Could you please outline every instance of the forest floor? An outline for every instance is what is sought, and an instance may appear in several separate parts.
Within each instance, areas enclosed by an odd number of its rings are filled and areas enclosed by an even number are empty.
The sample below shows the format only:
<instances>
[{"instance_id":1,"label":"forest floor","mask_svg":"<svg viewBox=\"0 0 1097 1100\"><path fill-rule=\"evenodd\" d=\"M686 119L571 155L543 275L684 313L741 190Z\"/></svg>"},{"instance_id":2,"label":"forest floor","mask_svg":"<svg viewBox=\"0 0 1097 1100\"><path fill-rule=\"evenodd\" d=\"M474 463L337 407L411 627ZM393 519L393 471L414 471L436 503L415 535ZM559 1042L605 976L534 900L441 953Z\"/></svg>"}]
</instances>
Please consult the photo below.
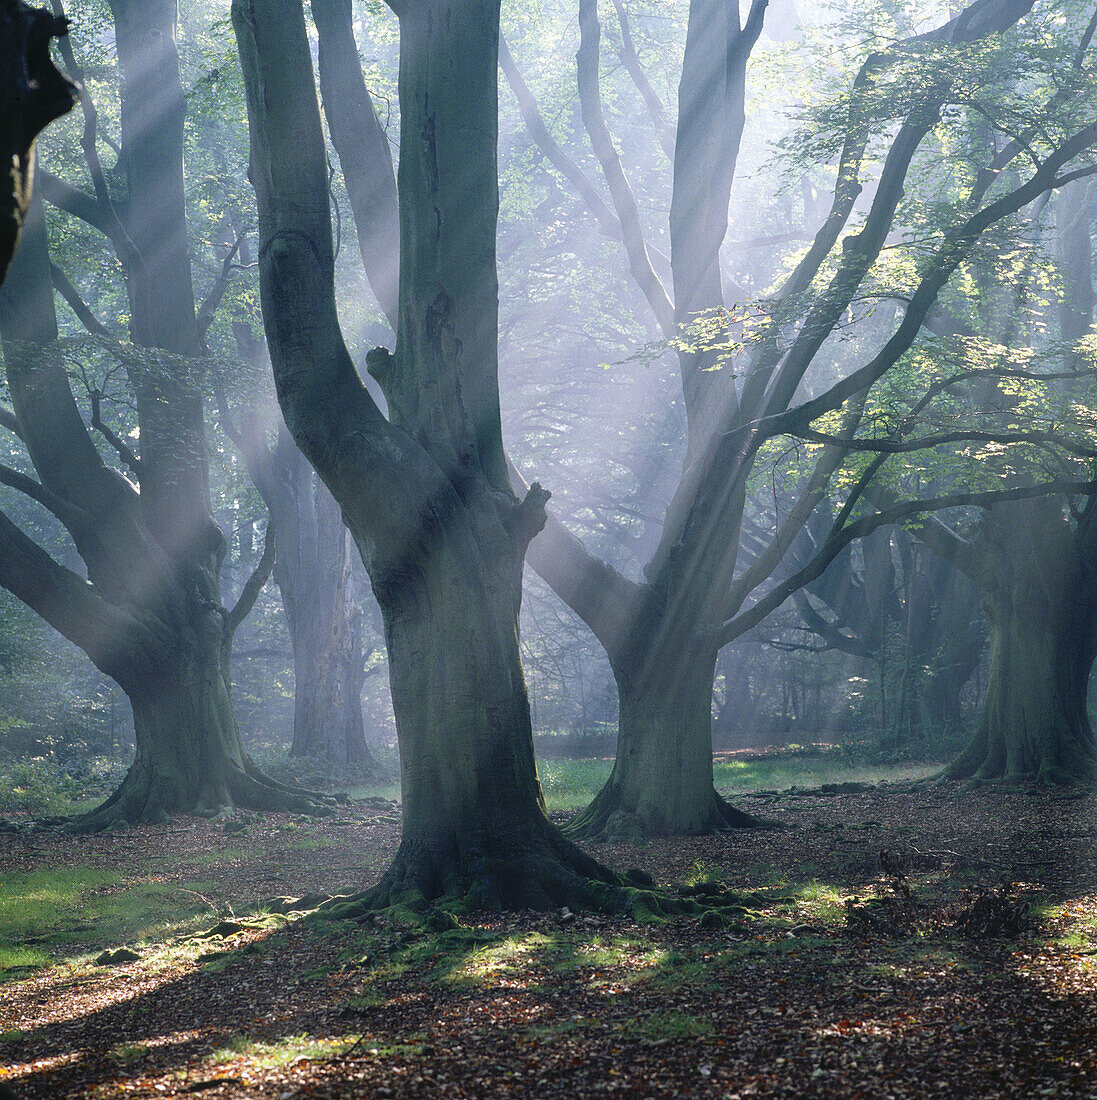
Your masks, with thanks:
<instances>
[{"instance_id":1,"label":"forest floor","mask_svg":"<svg viewBox=\"0 0 1097 1100\"><path fill-rule=\"evenodd\" d=\"M381 799L353 803L330 820L258 815L221 822L192 818L85 838L47 832L0 834L0 1080L28 1099L190 1096L243 1098L700 1096L709 1097L1093 1097L1097 1090L1097 794L890 785L736 794L738 803L790 828L628 845L591 844L593 854L618 869L640 866L671 889L719 882L743 893L746 910L724 929L704 929L695 917L660 924L565 912L474 916L441 935L385 917L364 925L256 915L257 899L367 885L377 879L399 842L399 806ZM107 957L125 944L136 958Z\"/></svg>"}]
</instances>

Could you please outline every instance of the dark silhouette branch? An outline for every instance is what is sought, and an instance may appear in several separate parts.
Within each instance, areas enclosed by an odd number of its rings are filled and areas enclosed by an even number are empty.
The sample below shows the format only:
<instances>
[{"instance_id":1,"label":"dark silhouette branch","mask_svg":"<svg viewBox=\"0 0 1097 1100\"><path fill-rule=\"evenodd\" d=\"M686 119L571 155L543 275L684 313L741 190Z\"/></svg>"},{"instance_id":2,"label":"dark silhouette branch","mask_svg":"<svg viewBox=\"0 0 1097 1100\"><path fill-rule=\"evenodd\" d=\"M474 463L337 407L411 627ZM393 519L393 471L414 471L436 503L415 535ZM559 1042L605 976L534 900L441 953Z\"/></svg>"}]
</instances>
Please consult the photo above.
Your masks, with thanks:
<instances>
[{"instance_id":1,"label":"dark silhouette branch","mask_svg":"<svg viewBox=\"0 0 1097 1100\"><path fill-rule=\"evenodd\" d=\"M1076 481L1060 480L1014 489L948 494L933 498L906 501L881 510L874 515L861 518L828 536L811 562L775 586L747 610L723 623L710 634L719 646L727 644L759 623L779 607L794 593L821 575L842 549L880 527L926 512L969 506L988 507L997 504L1058 493L1097 494L1097 481Z\"/></svg>"},{"instance_id":2,"label":"dark silhouette branch","mask_svg":"<svg viewBox=\"0 0 1097 1100\"><path fill-rule=\"evenodd\" d=\"M92 427L100 433L116 452L124 464L139 480L142 476L143 468L140 459L130 447L110 428L101 420L101 400L103 395L98 389L92 388L90 394L92 415L91 422Z\"/></svg>"},{"instance_id":3,"label":"dark silhouette branch","mask_svg":"<svg viewBox=\"0 0 1097 1100\"><path fill-rule=\"evenodd\" d=\"M52 259L50 265L51 278L53 285L73 311L89 333L112 338L110 330L97 319L62 269Z\"/></svg>"},{"instance_id":4,"label":"dark silhouette branch","mask_svg":"<svg viewBox=\"0 0 1097 1100\"><path fill-rule=\"evenodd\" d=\"M265 533L263 551L257 564L242 589L239 597L233 608L225 616L226 645L230 643L234 633L251 612L262 589L270 577L274 567L276 554L276 537L273 522L269 522Z\"/></svg>"}]
</instances>

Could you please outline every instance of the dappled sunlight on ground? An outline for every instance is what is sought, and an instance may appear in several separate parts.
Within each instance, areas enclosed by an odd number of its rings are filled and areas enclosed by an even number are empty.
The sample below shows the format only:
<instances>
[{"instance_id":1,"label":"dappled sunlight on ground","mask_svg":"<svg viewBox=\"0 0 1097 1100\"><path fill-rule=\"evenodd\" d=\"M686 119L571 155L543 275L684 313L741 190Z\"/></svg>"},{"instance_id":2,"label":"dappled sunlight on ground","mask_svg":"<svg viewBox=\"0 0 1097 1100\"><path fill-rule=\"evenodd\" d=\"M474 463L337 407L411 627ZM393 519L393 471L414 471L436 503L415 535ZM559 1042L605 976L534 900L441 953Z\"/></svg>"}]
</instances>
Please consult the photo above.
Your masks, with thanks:
<instances>
[{"instance_id":1,"label":"dappled sunlight on ground","mask_svg":"<svg viewBox=\"0 0 1097 1100\"><path fill-rule=\"evenodd\" d=\"M1095 1069L1092 1040L1097 1007L1097 870L1094 795L889 787L748 796L752 811L793 827L629 845L593 844L595 855L621 869L639 865L664 883L735 890L743 903L723 929L706 932L695 918L648 924L596 914L473 915L452 931L434 934L385 914L357 925L243 916L258 898L374 881L398 841L398 810L390 805L356 805L336 820L313 822L279 816L224 823L191 819L94 838L0 836L1 856L28 891L27 910L0 907L0 945L14 952L33 923L47 967L8 970L0 1002L0 1076L29 1100L177 1096L256 1098L575 1096L1084 1096ZM955 919L1006 877L1031 905L1028 924L1015 936L962 936ZM141 956L121 966L96 966L97 953L127 943ZM882 850L901 875L883 873Z\"/></svg>"}]
</instances>

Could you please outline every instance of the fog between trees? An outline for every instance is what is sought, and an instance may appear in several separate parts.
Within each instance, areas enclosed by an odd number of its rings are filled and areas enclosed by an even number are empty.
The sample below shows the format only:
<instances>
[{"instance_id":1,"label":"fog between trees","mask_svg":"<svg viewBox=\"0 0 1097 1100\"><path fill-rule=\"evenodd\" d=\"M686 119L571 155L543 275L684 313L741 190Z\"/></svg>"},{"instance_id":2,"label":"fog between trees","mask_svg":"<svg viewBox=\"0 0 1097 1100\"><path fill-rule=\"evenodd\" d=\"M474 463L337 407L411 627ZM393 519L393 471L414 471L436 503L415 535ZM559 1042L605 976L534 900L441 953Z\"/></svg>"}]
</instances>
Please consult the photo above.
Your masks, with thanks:
<instances>
[{"instance_id":1,"label":"fog between trees","mask_svg":"<svg viewBox=\"0 0 1097 1100\"><path fill-rule=\"evenodd\" d=\"M713 747L826 740L883 761L937 760L951 779L1088 782L1096 761L1086 693L1094 660L1092 160L1094 16L1083 4L982 0L963 8L720 2L498 5L490 0L276 3L87 2L65 12L74 23L60 60L85 89L82 107L40 138L38 182L0 307L6 378L3 522L0 526L9 752L52 752L64 768L133 737L134 763L107 802L73 822L80 829L232 808L329 811L314 768L382 770L397 739L405 839L391 871L364 904L457 893L485 906L616 905L629 886L578 848L575 840L694 834L760 824L714 790ZM534 752L617 755L604 788L563 832L544 814ZM47 667L72 669L86 685L36 696L32 684ZM273 767L283 746L304 770Z\"/></svg>"}]
</instances>

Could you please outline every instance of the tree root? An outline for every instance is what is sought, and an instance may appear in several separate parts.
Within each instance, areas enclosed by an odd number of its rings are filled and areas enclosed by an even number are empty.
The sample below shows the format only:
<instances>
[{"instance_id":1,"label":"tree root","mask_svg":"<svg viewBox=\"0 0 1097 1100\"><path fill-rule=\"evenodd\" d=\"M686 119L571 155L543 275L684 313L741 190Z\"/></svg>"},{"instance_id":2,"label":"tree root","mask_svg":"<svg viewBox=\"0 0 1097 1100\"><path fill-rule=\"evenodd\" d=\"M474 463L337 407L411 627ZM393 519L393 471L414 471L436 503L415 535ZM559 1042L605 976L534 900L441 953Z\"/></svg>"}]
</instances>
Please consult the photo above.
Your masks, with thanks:
<instances>
[{"instance_id":1,"label":"tree root","mask_svg":"<svg viewBox=\"0 0 1097 1100\"><path fill-rule=\"evenodd\" d=\"M756 817L731 805L713 789L711 802L694 824L684 825L624 808L620 793L606 785L591 804L563 827L565 834L574 840L638 843L655 836L710 835L746 828L759 829L775 829L784 827L779 823Z\"/></svg>"},{"instance_id":2,"label":"tree root","mask_svg":"<svg viewBox=\"0 0 1097 1100\"><path fill-rule=\"evenodd\" d=\"M314 816L328 816L334 813L335 799L322 793L283 784L268 776L246 756L243 766L233 765L222 779L182 788L177 779L171 776L150 773L149 769L135 763L112 795L101 806L67 821L66 830L73 833L96 833L121 825L164 823L172 813L230 812L239 809L267 812L299 813Z\"/></svg>"}]
</instances>

